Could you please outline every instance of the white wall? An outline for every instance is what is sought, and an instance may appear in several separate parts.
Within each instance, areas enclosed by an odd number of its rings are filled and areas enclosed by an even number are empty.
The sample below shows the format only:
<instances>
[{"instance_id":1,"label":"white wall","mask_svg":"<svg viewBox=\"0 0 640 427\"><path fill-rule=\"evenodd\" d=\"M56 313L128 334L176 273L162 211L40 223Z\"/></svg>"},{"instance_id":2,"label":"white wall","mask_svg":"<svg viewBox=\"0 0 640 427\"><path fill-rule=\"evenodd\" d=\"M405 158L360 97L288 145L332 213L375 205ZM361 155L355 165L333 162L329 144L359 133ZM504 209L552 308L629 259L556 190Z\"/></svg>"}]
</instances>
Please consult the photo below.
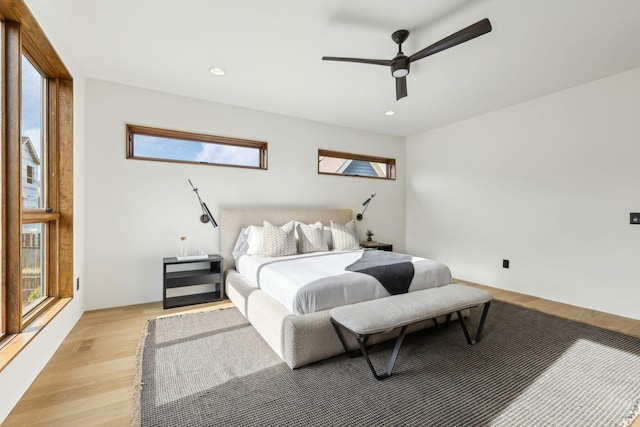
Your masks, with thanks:
<instances>
[{"instance_id":1,"label":"white wall","mask_svg":"<svg viewBox=\"0 0 640 427\"><path fill-rule=\"evenodd\" d=\"M219 230L199 222L200 208L186 178L192 179L215 217L219 217L220 206L299 206L351 208L356 212L371 193L378 193L358 227L363 239L366 228L373 228L378 240L392 242L400 249L404 249L404 173L400 172L396 181L317 175L317 148L396 158L399 172L404 168L404 139L333 126L95 80L87 80L86 115L87 142L86 147L86 266L87 310L162 300L162 257L175 255L180 235L187 235L188 245L216 253L219 249ZM125 159L125 123L169 129L257 140L268 142L268 171L135 160Z\"/></svg>"},{"instance_id":2,"label":"white wall","mask_svg":"<svg viewBox=\"0 0 640 427\"><path fill-rule=\"evenodd\" d=\"M638 319L640 314L640 226L629 225L629 212L640 212L640 69L631 71L408 138L406 146L407 170L406 194L407 204L407 251L442 260L450 266L455 277L496 287ZM502 259L510 259L511 269L502 269Z\"/></svg>"}]
</instances>

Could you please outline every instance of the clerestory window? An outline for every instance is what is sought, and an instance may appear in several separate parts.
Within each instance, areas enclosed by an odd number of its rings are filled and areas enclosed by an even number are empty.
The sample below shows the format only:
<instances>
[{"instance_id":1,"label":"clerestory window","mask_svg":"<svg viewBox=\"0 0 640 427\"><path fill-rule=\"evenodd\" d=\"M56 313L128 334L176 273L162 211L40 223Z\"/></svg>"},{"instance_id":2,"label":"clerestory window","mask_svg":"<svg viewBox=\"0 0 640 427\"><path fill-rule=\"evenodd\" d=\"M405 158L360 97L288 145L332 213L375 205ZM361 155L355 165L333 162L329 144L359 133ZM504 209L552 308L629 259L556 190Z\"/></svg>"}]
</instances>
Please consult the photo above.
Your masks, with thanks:
<instances>
[{"instance_id":1,"label":"clerestory window","mask_svg":"<svg viewBox=\"0 0 640 427\"><path fill-rule=\"evenodd\" d=\"M267 169L267 142L192 133L132 125L127 125L126 129L127 137L127 146L126 155L128 159L148 160L222 166L240 167L258 169Z\"/></svg>"},{"instance_id":2,"label":"clerestory window","mask_svg":"<svg viewBox=\"0 0 640 427\"><path fill-rule=\"evenodd\" d=\"M348 153L319 149L318 152L318 174L324 174L374 178L395 180L395 159Z\"/></svg>"}]
</instances>

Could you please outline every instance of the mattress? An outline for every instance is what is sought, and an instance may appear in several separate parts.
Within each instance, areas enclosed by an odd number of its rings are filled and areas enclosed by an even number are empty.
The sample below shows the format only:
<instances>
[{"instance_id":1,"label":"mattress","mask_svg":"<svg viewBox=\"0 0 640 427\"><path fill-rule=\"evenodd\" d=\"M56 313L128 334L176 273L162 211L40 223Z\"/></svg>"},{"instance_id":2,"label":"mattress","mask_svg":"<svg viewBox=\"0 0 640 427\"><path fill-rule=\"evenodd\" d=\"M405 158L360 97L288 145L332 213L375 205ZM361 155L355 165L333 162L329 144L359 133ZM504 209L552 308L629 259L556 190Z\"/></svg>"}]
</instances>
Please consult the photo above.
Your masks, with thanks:
<instances>
[{"instance_id":1,"label":"mattress","mask_svg":"<svg viewBox=\"0 0 640 427\"><path fill-rule=\"evenodd\" d=\"M345 268L362 258L362 250L356 251L339 251L319 252L282 257L266 257L259 255L242 255L236 262L238 272L247 278L251 283L265 292L294 314L306 314L324 310L343 305L389 296L389 292L372 276L356 272L346 271ZM413 256L414 275L409 288L409 292L450 284L452 280L449 268L440 262Z\"/></svg>"}]
</instances>

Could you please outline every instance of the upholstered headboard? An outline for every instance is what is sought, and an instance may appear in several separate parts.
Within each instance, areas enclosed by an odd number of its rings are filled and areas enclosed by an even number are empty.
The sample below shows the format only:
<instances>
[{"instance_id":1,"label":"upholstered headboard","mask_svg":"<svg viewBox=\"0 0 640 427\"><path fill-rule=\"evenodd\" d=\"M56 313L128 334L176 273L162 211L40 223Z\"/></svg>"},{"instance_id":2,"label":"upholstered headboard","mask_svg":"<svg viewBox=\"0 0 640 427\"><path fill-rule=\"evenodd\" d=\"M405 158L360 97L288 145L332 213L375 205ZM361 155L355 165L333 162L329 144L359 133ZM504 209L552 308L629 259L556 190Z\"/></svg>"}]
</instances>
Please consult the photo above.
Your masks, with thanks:
<instances>
[{"instance_id":1,"label":"upholstered headboard","mask_svg":"<svg viewBox=\"0 0 640 427\"><path fill-rule=\"evenodd\" d=\"M221 240L220 249L224 262L224 269L235 268L235 262L232 253L241 228L251 225L261 225L264 219L275 225L281 225L291 220L296 220L307 223L313 223L320 220L324 225L329 225L331 220L342 223L347 223L353 219L353 213L351 209L304 208L221 208L220 223L220 236Z\"/></svg>"}]
</instances>

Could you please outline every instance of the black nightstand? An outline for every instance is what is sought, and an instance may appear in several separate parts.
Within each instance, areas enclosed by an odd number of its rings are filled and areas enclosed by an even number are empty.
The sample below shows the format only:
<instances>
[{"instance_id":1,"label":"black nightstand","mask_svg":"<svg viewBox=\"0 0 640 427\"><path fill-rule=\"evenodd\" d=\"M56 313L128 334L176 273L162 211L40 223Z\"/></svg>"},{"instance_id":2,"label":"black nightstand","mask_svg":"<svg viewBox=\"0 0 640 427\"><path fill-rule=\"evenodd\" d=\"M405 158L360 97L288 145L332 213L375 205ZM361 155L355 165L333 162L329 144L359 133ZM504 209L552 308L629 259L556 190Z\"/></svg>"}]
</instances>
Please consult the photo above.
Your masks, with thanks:
<instances>
[{"instance_id":1,"label":"black nightstand","mask_svg":"<svg viewBox=\"0 0 640 427\"><path fill-rule=\"evenodd\" d=\"M205 258L195 259L187 259L179 260L175 257L163 258L163 309L202 303L221 300L225 298L224 289L222 285L222 257L219 255L209 255ZM167 289L173 289L194 286L199 285L208 285L212 290L202 293L189 293L185 295L175 296L167 296Z\"/></svg>"},{"instance_id":2,"label":"black nightstand","mask_svg":"<svg viewBox=\"0 0 640 427\"><path fill-rule=\"evenodd\" d=\"M376 244L371 246L362 244L361 245L362 248L372 250L393 251L393 245L387 243L379 242Z\"/></svg>"}]
</instances>

